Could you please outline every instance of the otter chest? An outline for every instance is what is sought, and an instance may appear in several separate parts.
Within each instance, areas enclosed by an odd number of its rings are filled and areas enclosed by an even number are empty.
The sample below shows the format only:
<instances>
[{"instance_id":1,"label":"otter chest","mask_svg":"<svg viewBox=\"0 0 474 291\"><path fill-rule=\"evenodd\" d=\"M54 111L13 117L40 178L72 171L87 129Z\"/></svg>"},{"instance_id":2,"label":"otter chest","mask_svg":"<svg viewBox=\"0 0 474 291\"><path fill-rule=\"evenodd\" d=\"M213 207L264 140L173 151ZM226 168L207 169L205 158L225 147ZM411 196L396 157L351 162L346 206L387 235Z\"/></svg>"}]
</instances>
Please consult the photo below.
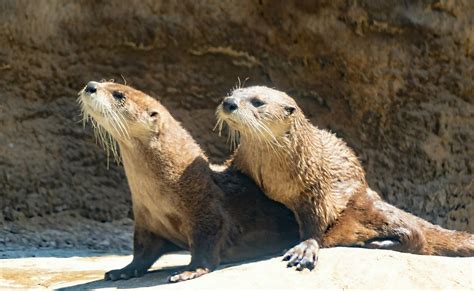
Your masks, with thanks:
<instances>
[{"instance_id":1,"label":"otter chest","mask_svg":"<svg viewBox=\"0 0 474 291\"><path fill-rule=\"evenodd\" d=\"M292 177L291 173L288 169L288 167L283 164L282 161L271 156L267 156L267 158L261 159L255 159L253 164L249 167L248 172L257 183L260 186L267 196L276 201L285 204L293 197L301 191L299 181L297 177Z\"/></svg>"},{"instance_id":2,"label":"otter chest","mask_svg":"<svg viewBox=\"0 0 474 291\"><path fill-rule=\"evenodd\" d=\"M135 168L124 161L127 178L132 195L132 200L134 213L135 223L175 243L184 247L188 245L187 237L184 225L185 220L178 209L179 202L173 200L174 195L167 188L160 184L158 179L153 175L150 175L151 171L145 167Z\"/></svg>"}]
</instances>

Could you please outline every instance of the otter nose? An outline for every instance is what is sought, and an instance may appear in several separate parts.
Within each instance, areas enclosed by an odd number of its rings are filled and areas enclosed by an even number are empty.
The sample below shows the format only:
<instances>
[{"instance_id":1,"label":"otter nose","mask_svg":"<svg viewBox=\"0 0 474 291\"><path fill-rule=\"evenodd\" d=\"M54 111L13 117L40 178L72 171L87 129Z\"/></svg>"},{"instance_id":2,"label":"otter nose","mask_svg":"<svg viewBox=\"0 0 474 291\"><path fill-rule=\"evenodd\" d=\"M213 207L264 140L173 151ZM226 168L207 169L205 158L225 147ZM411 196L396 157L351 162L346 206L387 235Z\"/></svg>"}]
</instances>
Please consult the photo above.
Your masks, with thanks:
<instances>
[{"instance_id":1,"label":"otter nose","mask_svg":"<svg viewBox=\"0 0 474 291\"><path fill-rule=\"evenodd\" d=\"M235 99L231 97L228 97L224 99L222 104L223 106L224 111L228 112L229 113L235 111L238 107L238 106Z\"/></svg>"},{"instance_id":2,"label":"otter nose","mask_svg":"<svg viewBox=\"0 0 474 291\"><path fill-rule=\"evenodd\" d=\"M98 83L93 81L90 81L87 85L84 91L87 93L91 94L96 92L97 91L97 87Z\"/></svg>"}]
</instances>

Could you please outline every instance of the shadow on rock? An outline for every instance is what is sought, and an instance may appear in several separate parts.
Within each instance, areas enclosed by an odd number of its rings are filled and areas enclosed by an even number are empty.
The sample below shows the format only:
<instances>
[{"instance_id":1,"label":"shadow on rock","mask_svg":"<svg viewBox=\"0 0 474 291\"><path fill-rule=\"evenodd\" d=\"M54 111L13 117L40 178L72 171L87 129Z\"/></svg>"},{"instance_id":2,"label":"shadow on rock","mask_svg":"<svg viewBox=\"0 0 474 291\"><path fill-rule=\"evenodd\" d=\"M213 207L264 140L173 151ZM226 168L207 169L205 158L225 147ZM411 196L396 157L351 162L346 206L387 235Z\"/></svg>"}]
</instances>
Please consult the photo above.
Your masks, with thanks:
<instances>
[{"instance_id":1,"label":"shadow on rock","mask_svg":"<svg viewBox=\"0 0 474 291\"><path fill-rule=\"evenodd\" d=\"M125 280L110 281L106 281L102 279L76 285L60 288L57 290L88 290L92 289L113 288L122 289L147 287L163 285L164 284L170 284L167 279L171 275L181 270L182 266L175 267L168 267L157 270L150 271L142 277Z\"/></svg>"}]
</instances>

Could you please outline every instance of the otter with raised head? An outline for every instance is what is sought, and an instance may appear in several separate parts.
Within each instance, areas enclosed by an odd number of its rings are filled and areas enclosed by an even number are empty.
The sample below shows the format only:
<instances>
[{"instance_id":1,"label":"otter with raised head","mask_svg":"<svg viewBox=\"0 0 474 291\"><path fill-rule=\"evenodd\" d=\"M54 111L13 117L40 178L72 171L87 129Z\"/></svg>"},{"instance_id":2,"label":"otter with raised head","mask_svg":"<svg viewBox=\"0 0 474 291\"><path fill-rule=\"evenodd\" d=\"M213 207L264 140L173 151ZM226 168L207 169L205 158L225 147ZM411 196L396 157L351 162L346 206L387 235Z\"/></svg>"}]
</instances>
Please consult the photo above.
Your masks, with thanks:
<instances>
[{"instance_id":1,"label":"otter with raised head","mask_svg":"<svg viewBox=\"0 0 474 291\"><path fill-rule=\"evenodd\" d=\"M330 132L319 129L311 124L293 99L283 92L262 86L235 89L217 108L218 125L222 128L224 122L229 126L231 139L239 137L240 143L233 156L232 164L238 169L251 176L254 180L269 197L285 205L293 211L298 222L301 242L286 253L283 258L288 261L288 266L296 266L298 270L306 268L313 269L316 262L319 248L340 245L390 249L418 254L460 256L474 256L474 236L464 232L451 231L443 229L386 203L373 191L368 187L363 168L352 150L340 139Z\"/></svg>"},{"instance_id":2,"label":"otter with raised head","mask_svg":"<svg viewBox=\"0 0 474 291\"><path fill-rule=\"evenodd\" d=\"M122 269L109 271L105 275L106 280L127 279L143 275L159 257L165 253L182 249L190 250L192 258L190 264L181 272L169 277L169 282L174 282L192 279L214 270L221 262L231 262L278 253L295 243L298 238L296 223L292 214L287 208L267 198L251 180L231 167L219 166L210 167L206 156L190 135L160 102L142 92L127 86L110 82L90 82L79 94L78 100L82 108L85 121L90 120L100 140L118 156L114 141L118 143L132 197L134 221L133 261Z\"/></svg>"}]
</instances>

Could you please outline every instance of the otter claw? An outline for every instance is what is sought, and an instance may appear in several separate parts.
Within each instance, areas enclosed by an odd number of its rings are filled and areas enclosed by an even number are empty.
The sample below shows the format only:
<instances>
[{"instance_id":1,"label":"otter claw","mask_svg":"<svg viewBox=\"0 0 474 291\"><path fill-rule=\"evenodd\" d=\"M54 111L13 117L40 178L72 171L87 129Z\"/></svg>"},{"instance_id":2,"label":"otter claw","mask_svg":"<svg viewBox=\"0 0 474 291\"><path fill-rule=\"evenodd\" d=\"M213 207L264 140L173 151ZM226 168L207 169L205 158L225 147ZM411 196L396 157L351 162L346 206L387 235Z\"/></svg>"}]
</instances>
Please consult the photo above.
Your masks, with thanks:
<instances>
[{"instance_id":1,"label":"otter claw","mask_svg":"<svg viewBox=\"0 0 474 291\"><path fill-rule=\"evenodd\" d=\"M196 268L195 270L191 270L180 272L178 272L168 278L168 282L174 283L194 279L199 277L210 272L210 270L206 268Z\"/></svg>"},{"instance_id":2,"label":"otter claw","mask_svg":"<svg viewBox=\"0 0 474 291\"><path fill-rule=\"evenodd\" d=\"M301 271L305 269L306 268L310 270L312 270L315 266L317 260L317 256L315 261L310 261L305 258L304 258L297 264L296 269L296 270Z\"/></svg>"},{"instance_id":3,"label":"otter claw","mask_svg":"<svg viewBox=\"0 0 474 291\"><path fill-rule=\"evenodd\" d=\"M282 259L287 262L288 260L287 267L296 267L296 270L300 271L304 269L308 269L310 270L314 269L318 256L319 246L315 239L310 239L305 241L304 241L299 244L286 252Z\"/></svg>"},{"instance_id":4,"label":"otter claw","mask_svg":"<svg viewBox=\"0 0 474 291\"><path fill-rule=\"evenodd\" d=\"M287 265L287 267L292 267L296 265L301 259L300 255L295 253L295 254L292 255L289 259Z\"/></svg>"},{"instance_id":5,"label":"otter claw","mask_svg":"<svg viewBox=\"0 0 474 291\"><path fill-rule=\"evenodd\" d=\"M122 269L112 270L105 273L104 278L105 281L108 281L127 280L131 278L144 276L143 275L147 272L146 271L142 272L137 269L130 269L124 268Z\"/></svg>"}]
</instances>

